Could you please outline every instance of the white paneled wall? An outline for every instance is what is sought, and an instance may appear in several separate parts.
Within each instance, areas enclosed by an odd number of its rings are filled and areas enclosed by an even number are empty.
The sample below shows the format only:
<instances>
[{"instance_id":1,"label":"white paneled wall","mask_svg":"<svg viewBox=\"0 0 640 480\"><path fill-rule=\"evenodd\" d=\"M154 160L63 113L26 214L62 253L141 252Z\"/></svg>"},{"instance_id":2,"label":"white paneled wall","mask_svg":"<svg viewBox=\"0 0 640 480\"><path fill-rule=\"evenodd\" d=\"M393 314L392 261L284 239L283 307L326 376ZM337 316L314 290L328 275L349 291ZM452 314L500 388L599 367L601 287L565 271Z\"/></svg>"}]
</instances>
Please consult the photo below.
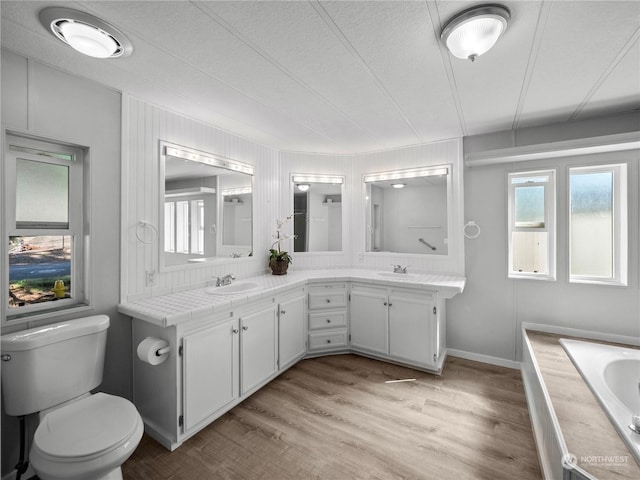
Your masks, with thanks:
<instances>
[{"instance_id":1,"label":"white paneled wall","mask_svg":"<svg viewBox=\"0 0 640 480\"><path fill-rule=\"evenodd\" d=\"M461 275L465 274L463 224L463 161L462 142L459 138L422 145L379 152L363 154L354 156L353 169L351 177L353 196L352 207L354 220L352 227L353 262L355 266L372 267L387 270L391 264L411 265L410 270L427 271L433 273L445 273ZM452 192L451 190L452 219L449 231L448 243L449 255L407 255L364 252L366 229L364 216L366 204L363 178L365 174L418 167L442 165L451 165L452 173ZM428 208L428 206L416 205L415 208Z\"/></svg>"},{"instance_id":2,"label":"white paneled wall","mask_svg":"<svg viewBox=\"0 0 640 480\"><path fill-rule=\"evenodd\" d=\"M128 95L123 95L122 116L122 283L121 298L123 302L154 296L204 284L211 277L234 273L237 277L266 272L269 239L275 226L275 215L278 210L277 201L279 164L277 151L243 138L144 102ZM255 166L254 205L255 230L253 234L255 256L251 258L231 259L227 262L194 266L179 270L159 272L158 239L152 227L139 227L141 221L147 222L157 228L159 221L160 190L159 165L159 140L166 141L228 157ZM146 286L146 271L155 271L155 286ZM137 240L136 232L144 241Z\"/></svg>"},{"instance_id":3,"label":"white paneled wall","mask_svg":"<svg viewBox=\"0 0 640 480\"><path fill-rule=\"evenodd\" d=\"M327 174L344 176L343 209L343 250L339 252L314 252L293 254L294 262L292 268L323 268L355 266L388 269L391 263L409 264L413 270L464 275L462 196L462 144L460 140L451 140L413 147L359 155L325 155L305 153L279 152L251 141L145 102L131 96L123 95L122 122L123 126L122 183L122 302L130 301L203 285L210 278L231 273L241 277L267 271L267 253L273 239L276 218L284 218L293 211L291 174ZM158 238L152 227L158 228L160 211L159 144L161 140L221 155L255 166L254 198L254 257L159 272ZM449 255L410 255L365 253L365 203L362 177L365 173L444 164L452 165L452 180L453 220L449 235ZM155 272L155 284L149 287L146 281L149 270ZM282 245L287 251L292 251L292 244ZM146 222L152 226L141 226L139 222Z\"/></svg>"}]
</instances>

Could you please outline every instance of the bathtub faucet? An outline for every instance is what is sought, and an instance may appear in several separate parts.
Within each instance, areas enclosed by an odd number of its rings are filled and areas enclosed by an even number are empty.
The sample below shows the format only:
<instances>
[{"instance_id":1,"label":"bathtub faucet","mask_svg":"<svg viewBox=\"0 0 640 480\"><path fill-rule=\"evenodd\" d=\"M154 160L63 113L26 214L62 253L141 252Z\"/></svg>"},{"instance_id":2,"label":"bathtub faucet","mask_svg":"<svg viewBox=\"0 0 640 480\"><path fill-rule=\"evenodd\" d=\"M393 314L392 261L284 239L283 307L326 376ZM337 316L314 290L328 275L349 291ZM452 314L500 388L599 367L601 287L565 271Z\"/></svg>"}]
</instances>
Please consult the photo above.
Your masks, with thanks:
<instances>
[{"instance_id":1,"label":"bathtub faucet","mask_svg":"<svg viewBox=\"0 0 640 480\"><path fill-rule=\"evenodd\" d=\"M399 265L393 265L393 272L396 273L401 273L406 274L408 265L404 267L398 264Z\"/></svg>"}]
</instances>

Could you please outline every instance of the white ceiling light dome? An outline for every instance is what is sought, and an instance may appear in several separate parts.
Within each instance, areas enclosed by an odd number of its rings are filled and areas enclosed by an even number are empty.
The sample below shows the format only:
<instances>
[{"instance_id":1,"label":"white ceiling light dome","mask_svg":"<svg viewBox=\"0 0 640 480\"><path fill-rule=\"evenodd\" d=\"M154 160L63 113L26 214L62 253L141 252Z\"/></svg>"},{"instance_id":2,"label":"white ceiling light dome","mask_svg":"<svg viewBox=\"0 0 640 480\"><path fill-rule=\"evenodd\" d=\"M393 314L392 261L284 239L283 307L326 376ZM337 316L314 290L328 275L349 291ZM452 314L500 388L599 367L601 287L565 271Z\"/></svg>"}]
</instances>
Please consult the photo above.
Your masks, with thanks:
<instances>
[{"instance_id":1,"label":"white ceiling light dome","mask_svg":"<svg viewBox=\"0 0 640 480\"><path fill-rule=\"evenodd\" d=\"M474 61L479 56L491 49L506 30L510 16L510 12L506 7L499 5L484 5L471 8L456 15L446 24L442 31L441 38L451 53L458 58Z\"/></svg>"},{"instance_id":2,"label":"white ceiling light dome","mask_svg":"<svg viewBox=\"0 0 640 480\"><path fill-rule=\"evenodd\" d=\"M83 12L71 9L59 7L50 7L42 10L39 14L40 23L57 38L67 44L80 53L96 58L113 58L129 56L132 52L134 47L123 33L111 25L98 18Z\"/></svg>"}]
</instances>

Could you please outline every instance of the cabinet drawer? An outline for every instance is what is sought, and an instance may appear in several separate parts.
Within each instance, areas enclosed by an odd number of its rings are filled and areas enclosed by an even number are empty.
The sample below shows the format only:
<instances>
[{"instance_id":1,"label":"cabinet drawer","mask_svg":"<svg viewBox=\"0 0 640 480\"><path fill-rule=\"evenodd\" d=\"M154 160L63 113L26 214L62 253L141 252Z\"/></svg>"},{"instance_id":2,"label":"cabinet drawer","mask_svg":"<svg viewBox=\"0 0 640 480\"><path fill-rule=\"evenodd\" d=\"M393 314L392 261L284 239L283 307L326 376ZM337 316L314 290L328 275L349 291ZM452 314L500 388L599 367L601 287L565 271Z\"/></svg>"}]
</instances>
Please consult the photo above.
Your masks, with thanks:
<instances>
[{"instance_id":1,"label":"cabinet drawer","mask_svg":"<svg viewBox=\"0 0 640 480\"><path fill-rule=\"evenodd\" d=\"M309 329L312 330L326 329L340 327L346 327L346 312L318 312L309 314Z\"/></svg>"},{"instance_id":2,"label":"cabinet drawer","mask_svg":"<svg viewBox=\"0 0 640 480\"><path fill-rule=\"evenodd\" d=\"M339 307L345 307L347 302L346 301L347 297L345 292L336 292L329 290L325 292L315 292L309 293L309 309L323 309Z\"/></svg>"},{"instance_id":3,"label":"cabinet drawer","mask_svg":"<svg viewBox=\"0 0 640 480\"><path fill-rule=\"evenodd\" d=\"M332 348L347 347L347 333L345 329L341 331L330 332L310 333L309 336L309 350L334 349Z\"/></svg>"}]
</instances>

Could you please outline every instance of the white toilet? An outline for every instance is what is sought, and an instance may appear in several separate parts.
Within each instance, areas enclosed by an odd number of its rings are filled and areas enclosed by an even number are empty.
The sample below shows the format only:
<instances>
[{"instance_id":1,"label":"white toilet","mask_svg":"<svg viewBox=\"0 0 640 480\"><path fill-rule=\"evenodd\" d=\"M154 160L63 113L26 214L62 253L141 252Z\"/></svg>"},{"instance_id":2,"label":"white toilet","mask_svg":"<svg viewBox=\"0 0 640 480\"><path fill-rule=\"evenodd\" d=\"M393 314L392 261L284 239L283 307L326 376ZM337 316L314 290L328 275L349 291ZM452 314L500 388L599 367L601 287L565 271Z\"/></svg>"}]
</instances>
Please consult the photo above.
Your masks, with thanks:
<instances>
[{"instance_id":1,"label":"white toilet","mask_svg":"<svg viewBox=\"0 0 640 480\"><path fill-rule=\"evenodd\" d=\"M98 315L49 325L1 336L2 370L2 389L6 414L18 416L39 412L40 422L35 433L29 459L38 476L43 480L122 480L121 465L134 452L145 430L142 420L134 405L126 399L103 393L90 394L102 381L107 329L109 325L109 316Z\"/></svg>"}]
</instances>

